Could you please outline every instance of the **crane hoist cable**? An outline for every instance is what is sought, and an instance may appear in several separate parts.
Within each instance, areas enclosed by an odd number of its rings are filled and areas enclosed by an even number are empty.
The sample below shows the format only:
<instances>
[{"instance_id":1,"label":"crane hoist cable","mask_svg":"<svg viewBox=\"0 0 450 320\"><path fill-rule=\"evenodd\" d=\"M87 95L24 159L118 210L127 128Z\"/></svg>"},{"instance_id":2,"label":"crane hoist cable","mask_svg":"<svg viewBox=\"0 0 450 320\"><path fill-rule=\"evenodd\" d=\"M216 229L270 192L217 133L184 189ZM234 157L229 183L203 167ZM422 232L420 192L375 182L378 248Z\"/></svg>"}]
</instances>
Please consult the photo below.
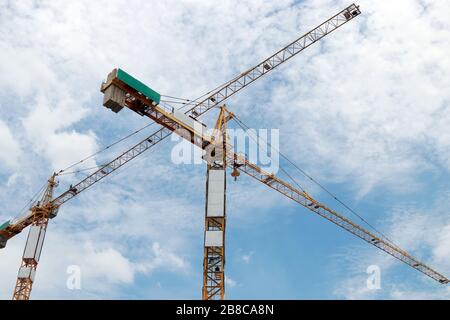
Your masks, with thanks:
<instances>
[{"instance_id":1,"label":"crane hoist cable","mask_svg":"<svg viewBox=\"0 0 450 320\"><path fill-rule=\"evenodd\" d=\"M176 97L174 96L161 94L161 97L164 97L177 100L181 100L189 102L193 100L191 100L189 99Z\"/></svg>"},{"instance_id":2,"label":"crane hoist cable","mask_svg":"<svg viewBox=\"0 0 450 320\"><path fill-rule=\"evenodd\" d=\"M155 124L155 121L133 132L111 144L87 157L61 170L57 173L60 174L73 167L86 161L107 150L117 144L144 130L149 127ZM211 93L225 86L241 76L240 75L228 81L207 92L193 100L189 99L183 98L167 95L160 95L163 97L174 99L187 101L187 103L180 107L177 111L180 111L186 107L193 105L198 103L198 101ZM162 101L168 103L176 103L178 102L166 101Z\"/></svg>"},{"instance_id":3,"label":"crane hoist cable","mask_svg":"<svg viewBox=\"0 0 450 320\"><path fill-rule=\"evenodd\" d=\"M275 151L279 153L282 158L283 158L293 166L312 182L318 186L336 201L339 203L350 212L357 217L373 230L383 237L387 241L394 246L398 248L398 246L383 233L376 228L363 217L350 207L341 200L334 194L329 190L310 175L303 170L286 156L274 147ZM236 122L242 129L247 130L247 132L251 132L249 127L242 122L235 114L233 118ZM249 137L256 142L259 147L260 145L259 140L249 135ZM291 177L288 175L295 184L301 188L299 184ZM272 146L267 140L263 139L268 146L272 148ZM282 171L286 173L283 169Z\"/></svg>"},{"instance_id":4,"label":"crane hoist cable","mask_svg":"<svg viewBox=\"0 0 450 320\"><path fill-rule=\"evenodd\" d=\"M107 146L102 149L79 161L74 163L58 172L58 175L60 175L67 170L76 166L77 165L82 163L109 149L114 146L127 139L150 127L155 124L155 122L151 122L143 127L137 130L136 130L129 134L123 137Z\"/></svg>"},{"instance_id":5,"label":"crane hoist cable","mask_svg":"<svg viewBox=\"0 0 450 320\"><path fill-rule=\"evenodd\" d=\"M58 176L74 174L80 173L91 170L96 169L97 169L104 166L104 164L99 164L99 165L87 168L85 168L68 172L63 172L58 174Z\"/></svg>"},{"instance_id":6,"label":"crane hoist cable","mask_svg":"<svg viewBox=\"0 0 450 320\"><path fill-rule=\"evenodd\" d=\"M22 216L33 204L34 203L39 199L44 192L47 186L47 183L45 183L32 197L19 211L19 213L14 216L13 219L13 220L18 218Z\"/></svg>"},{"instance_id":7,"label":"crane hoist cable","mask_svg":"<svg viewBox=\"0 0 450 320\"><path fill-rule=\"evenodd\" d=\"M60 171L57 175L58 176L68 175L72 174L83 173L90 170L97 169L104 166L104 164L99 165L87 168L77 170L69 172L65 172L72 167L83 162L92 157L108 149L114 145L119 143L137 133L152 125L155 123L151 123L143 127L142 128L111 144L100 151L70 166L65 169ZM19 213L14 218L20 217L30 206L33 202L37 200L44 191L47 186L46 182L32 197L20 210ZM118 171L115 175L112 173L111 178L123 171L124 171L128 168L133 166L133 165L138 162L134 162L131 166L130 164L125 170ZM86 176L90 176L87 173Z\"/></svg>"},{"instance_id":8,"label":"crane hoist cable","mask_svg":"<svg viewBox=\"0 0 450 320\"><path fill-rule=\"evenodd\" d=\"M20 210L18 215L16 216L20 216L24 211L28 209L30 205L38 199L44 191L47 185L47 183L45 183L32 197Z\"/></svg>"},{"instance_id":9,"label":"crane hoist cable","mask_svg":"<svg viewBox=\"0 0 450 320\"><path fill-rule=\"evenodd\" d=\"M160 102L172 103L179 104L187 104L196 103L200 98L200 97L195 99L195 100L184 98L176 97L171 95L167 95L161 94L161 97Z\"/></svg>"},{"instance_id":10,"label":"crane hoist cable","mask_svg":"<svg viewBox=\"0 0 450 320\"><path fill-rule=\"evenodd\" d=\"M292 176L284 169L280 166L280 170L297 186L301 191L306 193L306 191Z\"/></svg>"},{"instance_id":11,"label":"crane hoist cable","mask_svg":"<svg viewBox=\"0 0 450 320\"><path fill-rule=\"evenodd\" d=\"M180 111L183 109L188 106L192 106L203 105L202 103L198 104L199 100L222 88L226 87L229 84L233 82L244 74L248 72L248 69L246 72L242 73L239 75L228 81L227 81L202 95L193 100L181 98L176 97L167 95L161 95L162 97L166 97L174 99L184 100L189 101L189 102L184 105L177 110Z\"/></svg>"},{"instance_id":12,"label":"crane hoist cable","mask_svg":"<svg viewBox=\"0 0 450 320\"><path fill-rule=\"evenodd\" d=\"M102 167L103 164L88 168L76 170L69 172L65 172L69 169L88 160L105 151L125 140L148 128L152 126L155 122L152 122L137 130L136 130L114 142L100 150L83 159L72 164L64 169L60 170L57 175L59 176L73 174L81 173L90 170ZM19 213L15 217L21 216L30 206L41 194L47 186L46 182L32 197L20 210Z\"/></svg>"},{"instance_id":13,"label":"crane hoist cable","mask_svg":"<svg viewBox=\"0 0 450 320\"><path fill-rule=\"evenodd\" d=\"M97 168L101 168L104 164L93 167L67 172L66 171L88 160L118 144L124 141L146 129L150 127L156 123L153 122L146 125L139 129L134 131L112 143L100 150L78 161L59 171L57 175L59 176L80 173ZM22 215L25 210L36 200L46 187L48 183L45 183L32 197L20 210L16 217Z\"/></svg>"},{"instance_id":14,"label":"crane hoist cable","mask_svg":"<svg viewBox=\"0 0 450 320\"><path fill-rule=\"evenodd\" d=\"M58 176L59 175L71 168L88 160L105 151L127 139L148 128L155 124L155 122L152 122L137 130L136 130L120 139L107 146L100 150L86 157L81 160L74 163L63 169L58 172ZM171 96L165 95L161 95L168 98L183 100L190 101L182 106L177 110L181 110L187 106L198 102L202 98L215 90L224 86L231 81L229 81L223 84L212 90L193 100ZM171 101L161 101L168 103L178 103Z\"/></svg>"},{"instance_id":15,"label":"crane hoist cable","mask_svg":"<svg viewBox=\"0 0 450 320\"><path fill-rule=\"evenodd\" d=\"M185 105L186 103L187 102L175 101L161 99L160 102L164 102L170 104L178 104Z\"/></svg>"},{"instance_id":16,"label":"crane hoist cable","mask_svg":"<svg viewBox=\"0 0 450 320\"><path fill-rule=\"evenodd\" d=\"M175 101L162 99L161 98L160 102L163 103L170 105L171 104L183 105L184 106L190 104L190 102ZM205 104L204 103L201 103L197 105L201 105L205 106ZM180 110L185 107L181 107L177 110Z\"/></svg>"}]
</instances>

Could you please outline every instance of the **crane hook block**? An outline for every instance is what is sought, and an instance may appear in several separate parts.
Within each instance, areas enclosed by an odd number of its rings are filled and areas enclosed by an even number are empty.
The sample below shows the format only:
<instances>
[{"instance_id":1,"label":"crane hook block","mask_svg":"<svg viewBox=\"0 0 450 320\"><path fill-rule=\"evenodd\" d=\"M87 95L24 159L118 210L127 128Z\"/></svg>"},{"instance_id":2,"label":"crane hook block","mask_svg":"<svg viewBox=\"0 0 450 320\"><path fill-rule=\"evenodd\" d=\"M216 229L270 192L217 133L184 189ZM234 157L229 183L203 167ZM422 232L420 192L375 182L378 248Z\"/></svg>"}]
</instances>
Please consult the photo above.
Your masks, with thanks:
<instances>
[{"instance_id":1,"label":"crane hook block","mask_svg":"<svg viewBox=\"0 0 450 320\"><path fill-rule=\"evenodd\" d=\"M240 176L240 172L238 171L236 167L234 167L233 172L232 170L231 176L234 177L235 181L238 179L236 178Z\"/></svg>"}]
</instances>

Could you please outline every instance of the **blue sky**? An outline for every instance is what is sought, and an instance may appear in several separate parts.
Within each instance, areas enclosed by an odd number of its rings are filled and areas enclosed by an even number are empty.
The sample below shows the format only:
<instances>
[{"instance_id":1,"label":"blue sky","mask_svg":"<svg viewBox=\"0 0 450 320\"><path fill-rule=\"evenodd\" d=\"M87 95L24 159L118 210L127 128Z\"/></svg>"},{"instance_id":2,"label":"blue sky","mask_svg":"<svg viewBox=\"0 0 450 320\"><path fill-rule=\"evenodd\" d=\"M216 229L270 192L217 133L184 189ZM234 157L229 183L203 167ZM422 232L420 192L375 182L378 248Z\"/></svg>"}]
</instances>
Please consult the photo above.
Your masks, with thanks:
<instances>
[{"instance_id":1,"label":"blue sky","mask_svg":"<svg viewBox=\"0 0 450 320\"><path fill-rule=\"evenodd\" d=\"M362 15L227 102L229 106L249 127L280 129L280 150L402 247L446 275L450 275L450 215L449 210L450 130L450 82L450 25L444 12L450 12L450 3L425 0L375 1L361 0ZM0 1L0 220L13 218L51 173L97 151L149 122L128 110L115 114L101 106L100 82L118 65L163 94L193 99L245 70L351 3L329 0L294 2L224 1L219 4L206 1L79 1L68 4L54 1ZM174 165L169 157L175 142L165 141L61 208L57 219L51 220L32 298L157 299L201 298L205 168L200 165ZM227 237L227 299L388 299L409 298L449 299L450 290L419 273L256 182L243 177L236 182L229 179ZM0 299L10 299L26 236L24 231L0 251ZM286 163L280 163L318 199L360 223ZM153 126L79 168L102 163L153 131ZM366 289L366 268L377 264L381 270L381 290ZM81 290L68 290L66 269L72 264L81 267ZM62 176L57 194L84 176ZM210 127L217 112L204 119Z\"/></svg>"}]
</instances>

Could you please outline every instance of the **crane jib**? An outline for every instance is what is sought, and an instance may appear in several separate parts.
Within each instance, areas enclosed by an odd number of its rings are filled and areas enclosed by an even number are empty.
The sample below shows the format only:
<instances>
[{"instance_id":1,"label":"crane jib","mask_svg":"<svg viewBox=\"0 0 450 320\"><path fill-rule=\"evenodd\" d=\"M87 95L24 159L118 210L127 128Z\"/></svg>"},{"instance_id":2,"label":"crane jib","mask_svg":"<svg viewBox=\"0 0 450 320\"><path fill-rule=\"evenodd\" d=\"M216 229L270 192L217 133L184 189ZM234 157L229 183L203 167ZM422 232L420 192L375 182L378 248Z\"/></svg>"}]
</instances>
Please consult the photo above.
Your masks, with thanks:
<instances>
[{"instance_id":1,"label":"crane jib","mask_svg":"<svg viewBox=\"0 0 450 320\"><path fill-rule=\"evenodd\" d=\"M183 117L172 112L172 116L158 107L161 95L132 76L120 69L113 70L112 80L102 84L102 92L109 90L105 96L104 105L116 112L126 106L140 114L147 116L160 123L163 127L87 177L53 200L51 204L55 211L64 203L74 197L167 137L177 128L184 127L188 123L194 123L191 119L197 118L263 76L362 13L357 5L352 4L329 19L275 53L252 68L242 73L213 92L186 112L187 117L182 121L178 121ZM296 189L273 175L267 174L260 168L244 159L244 163L238 169L258 180L326 219L334 223L364 240L441 283L448 283L448 279L411 256L404 251L379 238L330 209L316 201L308 195ZM25 219L18 224L5 223L0 228L0 248L5 246L7 240L31 224L32 217ZM192 132L191 142L195 143L198 132ZM229 164L238 157L233 154Z\"/></svg>"},{"instance_id":2,"label":"crane jib","mask_svg":"<svg viewBox=\"0 0 450 320\"><path fill-rule=\"evenodd\" d=\"M204 149L212 144L204 135L205 126L198 122L197 118L260 78L361 14L359 6L352 4L315 28L300 37L253 67L216 89L205 98L195 104L183 114L165 110L159 105L161 95L143 83L121 69L114 69L100 89L104 94L104 106L118 113L123 107L127 107L141 115L146 116L161 124L161 128L90 175L51 201L51 191L44 202L46 206L30 208L32 213L19 220L6 222L0 226L0 249L6 245L6 241L34 222L29 248L24 255L24 265L19 274L16 292L19 298L28 299L31 291L30 281L34 276L48 218L54 218L60 206L138 156L179 129L187 130L189 134L181 136ZM381 239L322 204L315 200L305 192L298 190L274 175L265 172L256 165L249 162L244 158L230 151L227 165L233 164L238 158L241 163L237 169L256 179L322 217L330 221L439 282L445 284L449 282L447 278L411 256L401 249ZM49 191L53 189L54 184L49 180ZM34 254L28 256L28 251ZM42 220L37 222L37 218Z\"/></svg>"},{"instance_id":3,"label":"crane jib","mask_svg":"<svg viewBox=\"0 0 450 320\"><path fill-rule=\"evenodd\" d=\"M361 13L359 6L352 4L318 26L275 53L254 67L242 73L237 77L230 81L208 96L204 101L199 103L185 113L195 118L203 114L229 97L255 81L289 59L296 55L311 45L348 22ZM114 159L89 176L79 182L56 198L53 202L56 207L61 205L88 188L147 150L170 135L171 131L165 128L161 128ZM7 240L19 233L25 228L31 224L32 219L28 218L18 224L12 224L7 226L4 230L0 230L0 248L5 246ZM153 90L141 83L138 84L133 81L138 79L133 78L133 80L128 82L131 89L134 85L134 91L147 91L141 88L141 84L151 90ZM124 105L113 105L111 109L117 108L121 109ZM153 98L154 102L159 99ZM122 81L126 78L122 76ZM155 92L157 98L159 94Z\"/></svg>"},{"instance_id":4,"label":"crane jib","mask_svg":"<svg viewBox=\"0 0 450 320\"><path fill-rule=\"evenodd\" d=\"M326 36L361 14L359 6L352 4L315 28L300 37L275 53L252 68L241 74L212 93L203 100L199 102L187 112L194 117L198 117L212 108L218 105L236 93L285 62Z\"/></svg>"}]
</instances>

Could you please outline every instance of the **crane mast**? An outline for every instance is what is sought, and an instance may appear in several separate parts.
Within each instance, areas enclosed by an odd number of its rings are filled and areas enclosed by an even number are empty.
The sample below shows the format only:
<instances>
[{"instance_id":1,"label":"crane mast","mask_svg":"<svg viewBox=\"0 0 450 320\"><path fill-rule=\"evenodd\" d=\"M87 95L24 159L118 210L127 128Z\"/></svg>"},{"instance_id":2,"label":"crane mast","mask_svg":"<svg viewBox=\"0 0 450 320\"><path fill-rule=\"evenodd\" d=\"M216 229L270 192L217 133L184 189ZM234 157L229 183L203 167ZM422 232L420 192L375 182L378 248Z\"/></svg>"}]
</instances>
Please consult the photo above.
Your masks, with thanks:
<instances>
[{"instance_id":1,"label":"crane mast","mask_svg":"<svg viewBox=\"0 0 450 320\"><path fill-rule=\"evenodd\" d=\"M226 128L230 115L224 106L220 108L220 112L210 140L210 144L203 144L206 151L204 156L207 166L205 217L204 251L203 268L203 281L202 296L203 300L214 300L218 299L223 300L225 295L225 251L226 217L226 173L227 161L226 148L228 139L227 138Z\"/></svg>"},{"instance_id":2,"label":"crane mast","mask_svg":"<svg viewBox=\"0 0 450 320\"><path fill-rule=\"evenodd\" d=\"M56 174L53 174L48 181L48 184L40 201L31 209L33 218L32 225L31 225L23 254L21 266L20 266L14 291L13 296L13 300L28 300L30 296L32 287L35 277L37 266L39 261L49 219L54 217L57 211L52 204L53 192L54 189L57 185Z\"/></svg>"}]
</instances>

